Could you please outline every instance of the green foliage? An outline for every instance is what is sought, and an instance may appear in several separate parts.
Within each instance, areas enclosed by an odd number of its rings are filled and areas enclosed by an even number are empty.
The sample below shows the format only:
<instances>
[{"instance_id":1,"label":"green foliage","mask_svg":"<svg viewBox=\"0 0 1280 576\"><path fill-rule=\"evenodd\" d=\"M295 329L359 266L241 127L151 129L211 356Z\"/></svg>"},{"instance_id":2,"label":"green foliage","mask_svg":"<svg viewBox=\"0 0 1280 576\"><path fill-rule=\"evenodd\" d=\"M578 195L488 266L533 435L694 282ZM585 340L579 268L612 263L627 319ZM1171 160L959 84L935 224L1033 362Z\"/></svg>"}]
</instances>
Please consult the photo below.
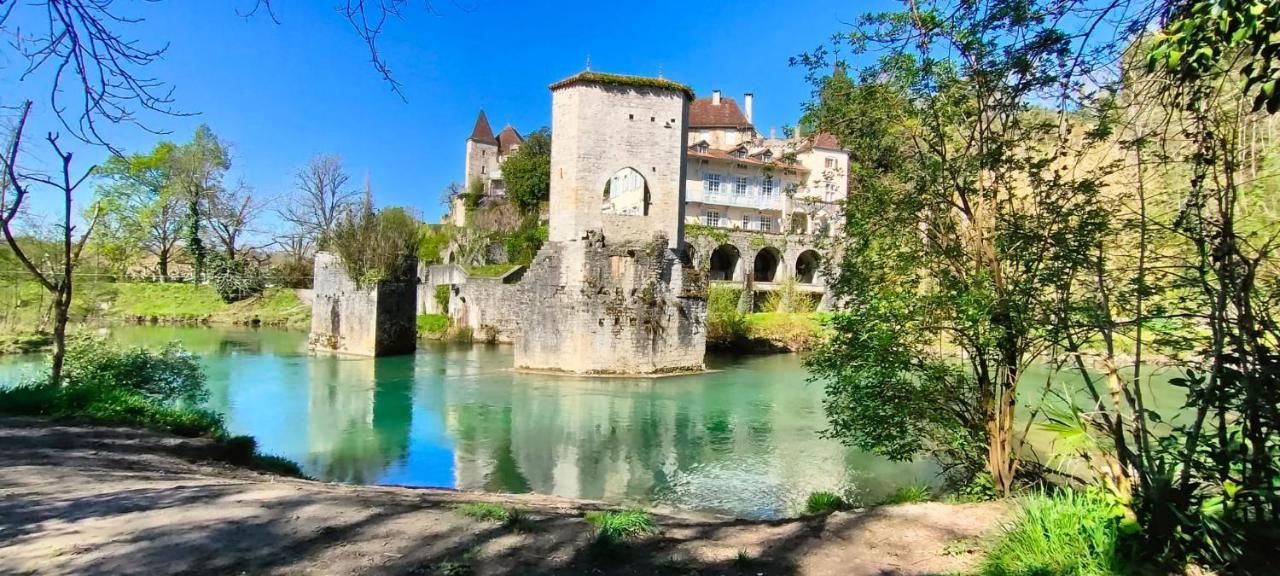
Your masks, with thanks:
<instances>
[{"instance_id":1,"label":"green foliage","mask_svg":"<svg viewBox=\"0 0 1280 576\"><path fill-rule=\"evenodd\" d=\"M175 154L179 147L169 142L160 142L147 154L112 155L94 171L101 178L96 194L97 204L101 211L92 242L97 251L107 258L116 272L122 272L148 252L155 257L161 278L167 278L169 264L182 234L184 204L175 180L176 171Z\"/></svg>"},{"instance_id":2,"label":"green foliage","mask_svg":"<svg viewBox=\"0 0 1280 576\"><path fill-rule=\"evenodd\" d=\"M447 332L449 327L449 319L447 315L441 314L424 314L416 316L417 330L420 337L426 336L431 337L436 336L440 336Z\"/></svg>"},{"instance_id":3,"label":"green foliage","mask_svg":"<svg viewBox=\"0 0 1280 576\"><path fill-rule=\"evenodd\" d=\"M847 501L841 496L835 493L826 491L819 491L809 494L806 500L804 510L806 514L826 514L837 511L847 510L851 508Z\"/></svg>"},{"instance_id":4,"label":"green foliage","mask_svg":"<svg viewBox=\"0 0 1280 576\"><path fill-rule=\"evenodd\" d=\"M277 455L256 453L248 464L248 467L264 472L285 476L307 479L308 478L299 465L295 462L286 458Z\"/></svg>"},{"instance_id":5,"label":"green foliage","mask_svg":"<svg viewBox=\"0 0 1280 576\"><path fill-rule=\"evenodd\" d=\"M932 489L927 484L912 484L900 487L884 499L881 503L890 505L927 502L933 499Z\"/></svg>"},{"instance_id":6,"label":"green foliage","mask_svg":"<svg viewBox=\"0 0 1280 576\"><path fill-rule=\"evenodd\" d=\"M532 214L536 216L540 203L549 200L551 139L550 129L544 127L529 134L516 150L506 156L502 163L502 174L507 196L524 214Z\"/></svg>"},{"instance_id":7,"label":"green foliage","mask_svg":"<svg viewBox=\"0 0 1280 576\"><path fill-rule=\"evenodd\" d=\"M348 214L335 225L330 246L336 251L349 277L359 285L369 285L379 281L400 282L408 281L416 276L415 257L421 244L419 222L402 209L393 207L374 212L371 198L367 197L361 209Z\"/></svg>"},{"instance_id":8,"label":"green foliage","mask_svg":"<svg viewBox=\"0 0 1280 576\"><path fill-rule=\"evenodd\" d=\"M725 229L698 224L685 224L685 231L686 237L690 239L709 238L714 241L717 245L729 242L729 232Z\"/></svg>"},{"instance_id":9,"label":"green foliage","mask_svg":"<svg viewBox=\"0 0 1280 576\"><path fill-rule=\"evenodd\" d=\"M547 225L540 223L536 215L530 215L525 218L520 226L506 235L503 240L507 253L507 258L510 263L527 265L531 263L538 251L547 240L549 229Z\"/></svg>"},{"instance_id":10,"label":"green foliage","mask_svg":"<svg viewBox=\"0 0 1280 576\"><path fill-rule=\"evenodd\" d=\"M677 91L692 101L695 96L693 90L689 87L683 84L659 78L644 77L613 74L585 71L550 85L551 90L578 83L590 83L611 86L639 88L652 88Z\"/></svg>"},{"instance_id":11,"label":"green foliage","mask_svg":"<svg viewBox=\"0 0 1280 576\"><path fill-rule=\"evenodd\" d=\"M448 248L450 243L456 234L456 227L446 224L424 224L421 233L421 240L417 250L417 256L420 263L430 265L443 263L443 255Z\"/></svg>"},{"instance_id":12,"label":"green foliage","mask_svg":"<svg viewBox=\"0 0 1280 576\"><path fill-rule=\"evenodd\" d=\"M198 127L191 141L174 149L171 154L172 170L169 185L186 206L186 212L183 216L182 233L187 255L191 258L196 278L201 279L205 272L205 261L208 255L208 250L203 240L205 221L208 217L206 208L210 201L226 191L221 181L231 166L229 148L208 126L203 124Z\"/></svg>"},{"instance_id":13,"label":"green foliage","mask_svg":"<svg viewBox=\"0 0 1280 576\"><path fill-rule=\"evenodd\" d=\"M602 544L612 544L628 539L636 538L657 533L658 528L651 515L643 510L623 510L613 511L594 512L586 514L585 519L595 527L596 542Z\"/></svg>"},{"instance_id":14,"label":"green foliage","mask_svg":"<svg viewBox=\"0 0 1280 576\"><path fill-rule=\"evenodd\" d=\"M717 285L711 285L708 290L707 337L710 342L725 344L741 341L748 337L748 328L746 316L738 311L738 304L741 293L741 289Z\"/></svg>"},{"instance_id":15,"label":"green foliage","mask_svg":"<svg viewBox=\"0 0 1280 576\"><path fill-rule=\"evenodd\" d=\"M214 252L207 258L206 279L214 288L223 302L229 303L238 301L261 294L265 287L265 283L258 268L243 258L231 259L219 252Z\"/></svg>"},{"instance_id":16,"label":"green foliage","mask_svg":"<svg viewBox=\"0 0 1280 576\"><path fill-rule=\"evenodd\" d=\"M474 177L468 185L467 190L462 195L465 208L467 212L471 212L477 209L486 195L485 182L478 177Z\"/></svg>"},{"instance_id":17,"label":"green foliage","mask_svg":"<svg viewBox=\"0 0 1280 576\"><path fill-rule=\"evenodd\" d=\"M282 287L300 289L308 289L313 287L314 258L288 256L271 268L270 273L272 283Z\"/></svg>"},{"instance_id":18,"label":"green foliage","mask_svg":"<svg viewBox=\"0 0 1280 576\"><path fill-rule=\"evenodd\" d=\"M477 520L495 522L510 526L515 525L524 521L524 515L519 509L486 502L475 502L461 505L455 508L460 514Z\"/></svg>"},{"instance_id":19,"label":"green foliage","mask_svg":"<svg viewBox=\"0 0 1280 576\"><path fill-rule=\"evenodd\" d=\"M77 338L69 341L63 375L64 384L68 389L93 386L125 391L137 395L150 402L169 405L178 403L199 404L207 398L204 376L197 358L176 343L171 343L155 352L139 347L119 349L98 338Z\"/></svg>"},{"instance_id":20,"label":"green foliage","mask_svg":"<svg viewBox=\"0 0 1280 576\"><path fill-rule=\"evenodd\" d=\"M1183 84L1226 73L1239 74L1244 80L1243 92L1247 94L1256 89L1252 108L1257 111L1265 107L1268 113L1280 112L1280 3L1254 0L1182 0L1168 3L1167 24L1156 36L1149 58L1150 68L1161 70L1178 81L1170 84L1170 90L1180 90Z\"/></svg>"},{"instance_id":21,"label":"green foliage","mask_svg":"<svg viewBox=\"0 0 1280 576\"><path fill-rule=\"evenodd\" d=\"M1018 515L1000 534L988 550L978 572L982 576L1106 576L1127 574L1126 564L1120 551L1119 510L1106 498L1094 493L1065 491L1054 495L1038 495L1020 499Z\"/></svg>"},{"instance_id":22,"label":"green foliage","mask_svg":"<svg viewBox=\"0 0 1280 576\"><path fill-rule=\"evenodd\" d=\"M441 312L441 314L446 314L447 312L452 289L452 285L442 284L436 286L434 290L434 298L438 308Z\"/></svg>"}]
</instances>

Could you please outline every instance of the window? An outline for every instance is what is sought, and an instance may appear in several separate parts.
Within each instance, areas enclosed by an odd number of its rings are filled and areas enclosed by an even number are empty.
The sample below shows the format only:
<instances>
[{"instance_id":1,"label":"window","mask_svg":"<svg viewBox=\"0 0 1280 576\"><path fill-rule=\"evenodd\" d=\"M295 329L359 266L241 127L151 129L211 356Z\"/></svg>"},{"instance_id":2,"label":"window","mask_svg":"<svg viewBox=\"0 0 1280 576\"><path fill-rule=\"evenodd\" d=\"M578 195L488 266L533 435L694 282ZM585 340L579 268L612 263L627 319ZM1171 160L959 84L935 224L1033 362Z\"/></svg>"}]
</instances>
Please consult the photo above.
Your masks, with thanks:
<instances>
[{"instance_id":1,"label":"window","mask_svg":"<svg viewBox=\"0 0 1280 576\"><path fill-rule=\"evenodd\" d=\"M731 155L736 158L745 158L747 155L747 150L740 148L733 151Z\"/></svg>"},{"instance_id":2,"label":"window","mask_svg":"<svg viewBox=\"0 0 1280 576\"><path fill-rule=\"evenodd\" d=\"M776 184L774 178L771 176L766 176L763 181L762 188L762 192L764 196L769 197L775 193L776 189Z\"/></svg>"},{"instance_id":3,"label":"window","mask_svg":"<svg viewBox=\"0 0 1280 576\"><path fill-rule=\"evenodd\" d=\"M744 176L740 176L736 178L734 190L735 194L742 196L747 194L748 190L748 178Z\"/></svg>"},{"instance_id":4,"label":"window","mask_svg":"<svg viewBox=\"0 0 1280 576\"><path fill-rule=\"evenodd\" d=\"M741 224L742 229L746 230L750 229L751 225L751 217L747 214L743 214Z\"/></svg>"},{"instance_id":5,"label":"window","mask_svg":"<svg viewBox=\"0 0 1280 576\"><path fill-rule=\"evenodd\" d=\"M704 191L708 193L719 193L721 189L721 176L718 174L706 174L704 178Z\"/></svg>"},{"instance_id":6,"label":"window","mask_svg":"<svg viewBox=\"0 0 1280 576\"><path fill-rule=\"evenodd\" d=\"M765 232L772 232L772 220L768 218L762 216L759 220L759 230Z\"/></svg>"},{"instance_id":7,"label":"window","mask_svg":"<svg viewBox=\"0 0 1280 576\"><path fill-rule=\"evenodd\" d=\"M704 142L697 145L696 152L703 154L707 154L709 146Z\"/></svg>"},{"instance_id":8,"label":"window","mask_svg":"<svg viewBox=\"0 0 1280 576\"><path fill-rule=\"evenodd\" d=\"M760 155L760 159L764 162L768 162L772 161L773 155L771 151L766 150L765 152Z\"/></svg>"},{"instance_id":9,"label":"window","mask_svg":"<svg viewBox=\"0 0 1280 576\"><path fill-rule=\"evenodd\" d=\"M721 214L717 211L713 210L709 210L703 212L703 224L707 226L712 226L717 227L721 226Z\"/></svg>"},{"instance_id":10,"label":"window","mask_svg":"<svg viewBox=\"0 0 1280 576\"><path fill-rule=\"evenodd\" d=\"M483 164L481 167L481 174L485 174L486 172L486 168Z\"/></svg>"},{"instance_id":11,"label":"window","mask_svg":"<svg viewBox=\"0 0 1280 576\"><path fill-rule=\"evenodd\" d=\"M831 158L825 158L825 168L831 169L836 167L836 163L835 159Z\"/></svg>"}]
</instances>

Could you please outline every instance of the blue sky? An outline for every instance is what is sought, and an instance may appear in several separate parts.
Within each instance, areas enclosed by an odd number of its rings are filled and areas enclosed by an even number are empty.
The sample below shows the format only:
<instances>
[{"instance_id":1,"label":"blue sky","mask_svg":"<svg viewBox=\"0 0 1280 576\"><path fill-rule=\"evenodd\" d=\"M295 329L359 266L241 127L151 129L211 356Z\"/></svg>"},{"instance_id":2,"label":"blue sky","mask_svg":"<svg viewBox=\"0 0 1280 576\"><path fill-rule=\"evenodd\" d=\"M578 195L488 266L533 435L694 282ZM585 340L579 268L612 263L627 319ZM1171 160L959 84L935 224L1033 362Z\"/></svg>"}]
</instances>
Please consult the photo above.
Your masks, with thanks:
<instances>
[{"instance_id":1,"label":"blue sky","mask_svg":"<svg viewBox=\"0 0 1280 576\"><path fill-rule=\"evenodd\" d=\"M481 106L497 131L509 122L524 133L550 123L549 83L582 70L589 56L594 71L663 76L691 85L701 97L718 88L733 98L749 91L755 94L755 124L762 130L794 122L810 92L802 70L788 67L788 57L814 47L873 5L823 0L811 2L521 2L462 0L456 5L437 1L435 15L413 2L403 21L391 23L382 42L383 51L408 100L402 102L374 72L361 42L327 0L275 0L279 26L265 17L241 18L235 8L251 6L251 0L228 2L176 0L154 4L127 0L116 3L125 12L147 18L127 32L150 46L170 45L163 61L151 66L150 74L173 85L177 108L195 117L146 116L147 125L172 133L161 137L127 125L109 130L111 142L128 151L148 149L162 137L184 142L201 122L233 145L234 163L231 180L242 179L266 197L281 197L292 189L293 173L316 153L342 154L355 183L370 178L378 205L408 205L428 221L438 221L443 209L437 201L445 184L462 178L463 143ZM0 51L0 105L11 105L28 95L36 100L35 135L55 127L47 101L47 83L43 77L18 83L19 68L10 51ZM75 145L81 159L100 161L106 150ZM49 211L58 206L49 197L35 200L36 210Z\"/></svg>"}]
</instances>

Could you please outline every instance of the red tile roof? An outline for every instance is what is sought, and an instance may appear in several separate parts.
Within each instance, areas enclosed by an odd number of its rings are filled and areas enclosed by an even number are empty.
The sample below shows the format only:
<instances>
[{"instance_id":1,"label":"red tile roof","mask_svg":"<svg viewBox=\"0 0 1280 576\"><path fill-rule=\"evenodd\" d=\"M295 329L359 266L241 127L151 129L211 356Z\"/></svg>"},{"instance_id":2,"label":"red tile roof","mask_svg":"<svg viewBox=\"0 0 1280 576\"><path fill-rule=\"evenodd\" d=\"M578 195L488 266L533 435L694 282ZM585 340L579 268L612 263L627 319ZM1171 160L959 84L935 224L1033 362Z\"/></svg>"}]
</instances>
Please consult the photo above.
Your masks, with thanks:
<instances>
[{"instance_id":1,"label":"red tile roof","mask_svg":"<svg viewBox=\"0 0 1280 576\"><path fill-rule=\"evenodd\" d=\"M509 153L513 147L523 142L523 139L517 131L509 124L498 135L497 140L499 147L499 153L505 155Z\"/></svg>"},{"instance_id":2,"label":"red tile roof","mask_svg":"<svg viewBox=\"0 0 1280 576\"><path fill-rule=\"evenodd\" d=\"M688 156L692 158L696 158L717 160L755 166L770 166L780 170L802 172L808 172L808 170L799 164L789 164L778 161L764 162L755 157L738 158L731 155L729 151L720 150L712 148L708 148L706 152L696 152L697 145L689 147Z\"/></svg>"},{"instance_id":3,"label":"red tile roof","mask_svg":"<svg viewBox=\"0 0 1280 576\"><path fill-rule=\"evenodd\" d=\"M753 128L746 118L733 98L721 97L719 105L713 104L712 98L703 98L695 100L690 106L689 115L689 128Z\"/></svg>"},{"instance_id":4,"label":"red tile roof","mask_svg":"<svg viewBox=\"0 0 1280 576\"><path fill-rule=\"evenodd\" d=\"M813 136L813 144L817 147L840 150L840 147L835 136L829 133L823 132L819 132Z\"/></svg>"},{"instance_id":5,"label":"red tile roof","mask_svg":"<svg viewBox=\"0 0 1280 576\"><path fill-rule=\"evenodd\" d=\"M499 142L494 136L484 111L480 110L472 133L468 139L487 144L497 145Z\"/></svg>"}]
</instances>

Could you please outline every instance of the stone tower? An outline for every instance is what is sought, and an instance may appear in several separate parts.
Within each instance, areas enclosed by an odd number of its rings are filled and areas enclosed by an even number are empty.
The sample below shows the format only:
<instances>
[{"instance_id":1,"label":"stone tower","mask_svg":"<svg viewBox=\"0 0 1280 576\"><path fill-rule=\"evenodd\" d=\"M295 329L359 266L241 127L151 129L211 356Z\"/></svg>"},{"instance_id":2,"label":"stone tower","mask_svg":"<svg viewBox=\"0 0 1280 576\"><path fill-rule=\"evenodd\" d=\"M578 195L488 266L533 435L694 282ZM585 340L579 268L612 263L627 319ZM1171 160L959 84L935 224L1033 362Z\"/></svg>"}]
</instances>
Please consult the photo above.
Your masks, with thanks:
<instances>
[{"instance_id":1,"label":"stone tower","mask_svg":"<svg viewBox=\"0 0 1280 576\"><path fill-rule=\"evenodd\" d=\"M553 101L549 238L521 281L521 337L515 347L516 368L600 374L661 374L702 370L705 349L706 283L688 262L683 241L686 143L685 129L692 92L688 87L661 79L584 72L551 85Z\"/></svg>"}]
</instances>

